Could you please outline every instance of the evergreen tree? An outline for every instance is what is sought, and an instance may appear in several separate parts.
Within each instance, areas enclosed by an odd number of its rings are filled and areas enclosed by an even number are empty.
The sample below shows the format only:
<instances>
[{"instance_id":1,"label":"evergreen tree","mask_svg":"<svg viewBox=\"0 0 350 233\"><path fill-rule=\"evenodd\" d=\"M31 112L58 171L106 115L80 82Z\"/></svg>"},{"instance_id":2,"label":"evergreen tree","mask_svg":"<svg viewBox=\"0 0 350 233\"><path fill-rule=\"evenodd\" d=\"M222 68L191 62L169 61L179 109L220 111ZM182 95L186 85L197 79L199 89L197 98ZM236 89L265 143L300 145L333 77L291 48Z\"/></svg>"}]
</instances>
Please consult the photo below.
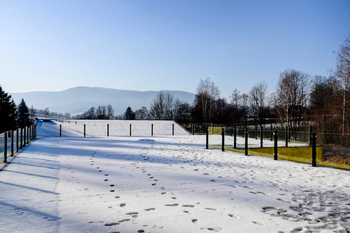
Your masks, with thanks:
<instances>
[{"instance_id":1,"label":"evergreen tree","mask_svg":"<svg viewBox=\"0 0 350 233\"><path fill-rule=\"evenodd\" d=\"M17 114L16 110L16 106L14 102L11 98L11 95L9 95L5 92L3 90L1 86L0 87L0 133L4 132L8 130L12 130L16 128L16 114Z\"/></svg>"},{"instance_id":2,"label":"evergreen tree","mask_svg":"<svg viewBox=\"0 0 350 233\"><path fill-rule=\"evenodd\" d=\"M17 122L18 126L22 128L26 126L29 126L30 124L29 114L29 110L23 98L18 106L18 117Z\"/></svg>"},{"instance_id":3,"label":"evergreen tree","mask_svg":"<svg viewBox=\"0 0 350 233\"><path fill-rule=\"evenodd\" d=\"M132 110L131 107L129 107L125 110L127 111L124 113L124 119L127 120L135 120L135 114Z\"/></svg>"}]
</instances>

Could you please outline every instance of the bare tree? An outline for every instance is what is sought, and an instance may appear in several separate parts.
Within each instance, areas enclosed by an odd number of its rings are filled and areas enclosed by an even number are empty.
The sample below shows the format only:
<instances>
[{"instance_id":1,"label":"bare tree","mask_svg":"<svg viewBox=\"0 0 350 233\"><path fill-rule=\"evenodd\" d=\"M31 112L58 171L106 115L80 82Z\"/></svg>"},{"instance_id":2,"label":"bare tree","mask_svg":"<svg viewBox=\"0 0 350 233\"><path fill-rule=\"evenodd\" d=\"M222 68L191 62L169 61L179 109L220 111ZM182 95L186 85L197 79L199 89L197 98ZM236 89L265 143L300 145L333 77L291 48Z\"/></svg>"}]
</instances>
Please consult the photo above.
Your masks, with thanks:
<instances>
[{"instance_id":1,"label":"bare tree","mask_svg":"<svg viewBox=\"0 0 350 233\"><path fill-rule=\"evenodd\" d=\"M31 120L34 121L34 120L36 116L37 112L34 108L33 106L33 104L29 110L29 115Z\"/></svg>"},{"instance_id":2,"label":"bare tree","mask_svg":"<svg viewBox=\"0 0 350 233\"><path fill-rule=\"evenodd\" d=\"M160 91L157 96L153 101L150 108L149 114L151 118L160 120L167 119L173 119L174 115L174 98L172 94L168 92L166 92Z\"/></svg>"},{"instance_id":3,"label":"bare tree","mask_svg":"<svg viewBox=\"0 0 350 233\"><path fill-rule=\"evenodd\" d=\"M250 97L250 104L252 111L255 116L256 119L259 119L259 124L264 124L265 115L265 111L267 100L267 86L266 82L260 82L260 83L256 85L251 89L249 97Z\"/></svg>"},{"instance_id":4,"label":"bare tree","mask_svg":"<svg viewBox=\"0 0 350 233\"><path fill-rule=\"evenodd\" d=\"M218 87L214 84L209 77L204 80L201 79L197 88L197 92L195 102L195 108L200 109L202 113L202 118L205 124L206 123L210 121L211 121L214 115L214 107L216 100L218 100L220 96L220 92Z\"/></svg>"},{"instance_id":5,"label":"bare tree","mask_svg":"<svg viewBox=\"0 0 350 233\"><path fill-rule=\"evenodd\" d=\"M236 109L238 109L240 100L241 100L242 96L240 94L240 90L239 92L236 88L231 95L231 103L234 105Z\"/></svg>"},{"instance_id":6,"label":"bare tree","mask_svg":"<svg viewBox=\"0 0 350 233\"><path fill-rule=\"evenodd\" d=\"M148 111L146 107L144 106L142 106L141 109L136 110L135 113L135 119L140 120L147 119L148 115Z\"/></svg>"},{"instance_id":7,"label":"bare tree","mask_svg":"<svg viewBox=\"0 0 350 233\"><path fill-rule=\"evenodd\" d=\"M114 117L114 112L113 107L109 104L107 107L107 119L113 119Z\"/></svg>"},{"instance_id":8,"label":"bare tree","mask_svg":"<svg viewBox=\"0 0 350 233\"><path fill-rule=\"evenodd\" d=\"M342 114L342 134L344 137L345 131L346 107L346 98L350 85L350 38L348 37L340 47L340 49L337 54L337 74L336 76L340 84L342 91L343 102L342 105L343 109Z\"/></svg>"},{"instance_id":9,"label":"bare tree","mask_svg":"<svg viewBox=\"0 0 350 233\"><path fill-rule=\"evenodd\" d=\"M275 107L281 119L289 125L295 126L300 123L303 114L307 106L307 102L309 93L309 76L301 71L292 70L288 70L281 73L279 81L277 86L276 97L276 105Z\"/></svg>"}]
</instances>

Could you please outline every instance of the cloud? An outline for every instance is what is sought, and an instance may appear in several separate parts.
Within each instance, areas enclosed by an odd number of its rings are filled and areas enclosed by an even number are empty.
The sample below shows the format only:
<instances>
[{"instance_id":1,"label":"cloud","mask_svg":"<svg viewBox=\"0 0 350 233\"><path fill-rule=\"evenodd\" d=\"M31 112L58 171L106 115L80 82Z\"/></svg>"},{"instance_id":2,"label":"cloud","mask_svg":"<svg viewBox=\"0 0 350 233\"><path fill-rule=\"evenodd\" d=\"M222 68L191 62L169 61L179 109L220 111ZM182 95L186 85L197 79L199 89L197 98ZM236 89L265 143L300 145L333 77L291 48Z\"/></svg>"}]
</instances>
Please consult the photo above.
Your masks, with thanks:
<instances>
[{"instance_id":1,"label":"cloud","mask_svg":"<svg viewBox=\"0 0 350 233\"><path fill-rule=\"evenodd\" d=\"M11 40L20 39L24 39L29 37L27 36L23 36L19 37L14 37L4 38L0 38L0 41Z\"/></svg>"}]
</instances>

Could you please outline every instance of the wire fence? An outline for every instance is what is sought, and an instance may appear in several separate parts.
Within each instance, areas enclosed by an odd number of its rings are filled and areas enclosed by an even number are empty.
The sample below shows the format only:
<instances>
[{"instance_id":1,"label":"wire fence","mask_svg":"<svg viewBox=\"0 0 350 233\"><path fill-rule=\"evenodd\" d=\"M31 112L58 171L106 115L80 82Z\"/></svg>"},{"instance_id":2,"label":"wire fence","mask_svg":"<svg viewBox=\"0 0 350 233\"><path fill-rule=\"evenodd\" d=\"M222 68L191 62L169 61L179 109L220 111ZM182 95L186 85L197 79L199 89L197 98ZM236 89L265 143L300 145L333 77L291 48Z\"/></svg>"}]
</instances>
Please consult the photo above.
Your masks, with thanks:
<instances>
[{"instance_id":1,"label":"wire fence","mask_svg":"<svg viewBox=\"0 0 350 233\"><path fill-rule=\"evenodd\" d=\"M35 129L36 129L35 125L30 125L32 126L17 129L15 130L7 131L5 132L0 134L0 164L8 162L7 161L8 157L14 156L18 151L20 149L21 149L31 142L35 137Z\"/></svg>"},{"instance_id":2,"label":"wire fence","mask_svg":"<svg viewBox=\"0 0 350 233\"><path fill-rule=\"evenodd\" d=\"M37 136L42 137L95 137L118 136L142 136L185 135L191 134L185 129L173 121L158 121L136 120L51 120L49 121L39 121L37 127Z\"/></svg>"},{"instance_id":3,"label":"wire fence","mask_svg":"<svg viewBox=\"0 0 350 233\"><path fill-rule=\"evenodd\" d=\"M339 168L350 169L350 149L349 145L350 135L330 134L316 133L312 131L312 127L307 126L298 128L268 126L268 127L249 126L213 125L213 127L208 127L207 144L207 148L238 151L244 153L260 155L271 157L277 156L284 159L301 162L312 163L313 146L315 147L317 164L327 166L335 167Z\"/></svg>"}]
</instances>

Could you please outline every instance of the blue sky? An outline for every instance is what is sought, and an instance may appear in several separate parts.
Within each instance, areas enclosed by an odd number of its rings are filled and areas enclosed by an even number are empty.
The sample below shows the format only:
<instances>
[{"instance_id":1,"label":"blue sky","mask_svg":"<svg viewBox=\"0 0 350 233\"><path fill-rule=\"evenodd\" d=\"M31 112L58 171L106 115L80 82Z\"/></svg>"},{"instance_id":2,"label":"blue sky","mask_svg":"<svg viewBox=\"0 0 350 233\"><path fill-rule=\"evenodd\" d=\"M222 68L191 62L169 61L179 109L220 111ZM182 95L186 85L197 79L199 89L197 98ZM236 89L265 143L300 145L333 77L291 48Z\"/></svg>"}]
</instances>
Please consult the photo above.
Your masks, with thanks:
<instances>
[{"instance_id":1,"label":"blue sky","mask_svg":"<svg viewBox=\"0 0 350 233\"><path fill-rule=\"evenodd\" d=\"M252 86L262 81L266 81L270 92L275 90L280 73L288 69L296 69L312 75L328 75L336 66L335 52L350 33L350 0L344 0L282 0L246 1L202 0L170 1L166 0L92 1L44 1L36 0L20 1L14 0L0 1L0 84L6 92L59 91L78 86L86 86L145 91L150 90L181 90L195 93L200 79L211 78L219 88L222 96L228 98L235 88L243 92L248 92Z\"/></svg>"}]
</instances>

